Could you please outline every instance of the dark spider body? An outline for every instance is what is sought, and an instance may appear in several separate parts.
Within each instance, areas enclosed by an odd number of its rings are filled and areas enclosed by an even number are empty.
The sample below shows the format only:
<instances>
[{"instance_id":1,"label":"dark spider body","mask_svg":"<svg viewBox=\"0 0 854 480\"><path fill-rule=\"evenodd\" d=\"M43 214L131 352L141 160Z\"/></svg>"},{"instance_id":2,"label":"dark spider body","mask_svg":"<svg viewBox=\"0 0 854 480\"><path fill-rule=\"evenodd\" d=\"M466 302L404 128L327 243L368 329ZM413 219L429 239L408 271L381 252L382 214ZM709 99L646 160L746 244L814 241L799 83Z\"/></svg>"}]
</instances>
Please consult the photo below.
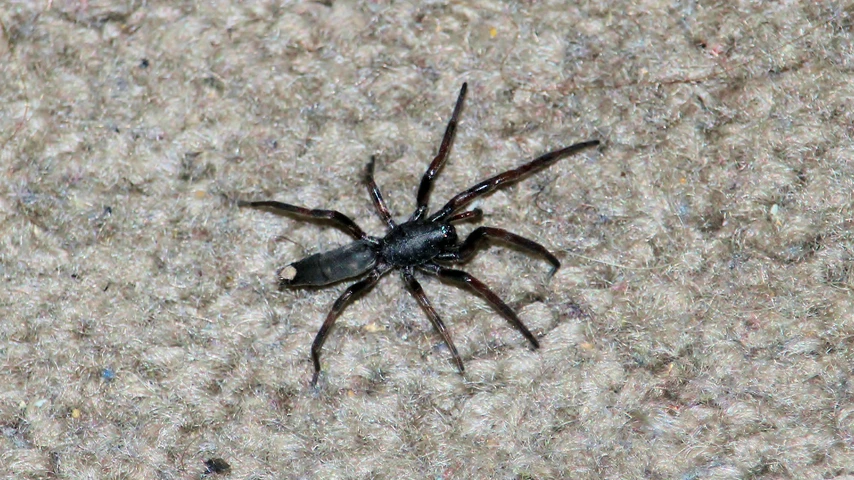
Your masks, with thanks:
<instances>
[{"instance_id":1,"label":"dark spider body","mask_svg":"<svg viewBox=\"0 0 854 480\"><path fill-rule=\"evenodd\" d=\"M286 286L323 286L360 275L375 267L378 259L377 242L372 239L363 239L327 252L314 254L280 269L278 273L281 285Z\"/></svg>"},{"instance_id":2,"label":"dark spider body","mask_svg":"<svg viewBox=\"0 0 854 480\"><path fill-rule=\"evenodd\" d=\"M558 259L540 244L502 229L490 227L478 227L460 244L453 222L482 217L481 209L476 209L455 213L476 198L517 180L529 173L549 166L560 159L600 143L596 140L578 143L543 155L515 169L504 172L479 183L453 197L443 208L426 218L429 194L433 181L447 158L467 88L464 82L438 152L423 176L417 195L417 208L407 221L398 225L393 219L373 178L374 158L368 164L365 179L377 212L390 229L384 238L370 237L351 219L338 211L305 208L274 201L239 202L240 206L265 208L278 213L293 214L331 221L355 238L355 242L330 251L311 255L280 269L278 275L281 287L321 286L356 277L365 277L348 287L336 301L314 340L311 349L314 371L311 382L315 386L320 372L319 353L334 322L352 298L371 289L384 274L393 269L399 269L407 288L421 306L449 349L460 372L465 369L448 331L412 273L416 270L464 285L483 297L523 335L535 349L539 347L537 339L519 319L513 310L484 284L466 272L446 267L446 263L461 263L471 259L482 240L497 239L546 258L553 265L552 274L560 265Z\"/></svg>"},{"instance_id":3,"label":"dark spider body","mask_svg":"<svg viewBox=\"0 0 854 480\"><path fill-rule=\"evenodd\" d=\"M420 265L436 258L455 246L458 240L456 229L448 222L428 223L408 221L393 228L382 241L380 253L381 258L391 265L401 268Z\"/></svg>"}]
</instances>

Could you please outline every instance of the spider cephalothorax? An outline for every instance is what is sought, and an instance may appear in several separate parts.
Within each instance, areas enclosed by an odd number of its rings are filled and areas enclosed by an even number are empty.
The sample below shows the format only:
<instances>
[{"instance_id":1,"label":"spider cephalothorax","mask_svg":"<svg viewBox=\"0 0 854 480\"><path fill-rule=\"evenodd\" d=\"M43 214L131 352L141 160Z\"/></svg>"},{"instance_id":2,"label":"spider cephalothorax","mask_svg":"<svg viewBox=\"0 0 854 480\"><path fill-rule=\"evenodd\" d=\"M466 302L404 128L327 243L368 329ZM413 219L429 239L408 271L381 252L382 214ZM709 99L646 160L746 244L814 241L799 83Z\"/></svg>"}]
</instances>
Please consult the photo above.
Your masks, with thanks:
<instances>
[{"instance_id":1,"label":"spider cephalothorax","mask_svg":"<svg viewBox=\"0 0 854 480\"><path fill-rule=\"evenodd\" d=\"M354 237L355 242L330 251L312 255L279 269L280 286L320 286L355 277L364 277L348 287L336 301L314 340L311 349L314 371L311 382L315 386L320 372L319 353L333 323L352 298L368 290L388 271L398 268L408 289L424 310L432 323L447 345L460 372L464 370L462 360L443 322L428 300L421 286L412 273L416 270L462 284L484 297L493 307L521 332L534 348L540 347L537 339L519 319L511 308L479 280L464 271L448 268L447 264L465 262L471 258L480 242L492 237L545 257L553 266L552 274L560 265L558 259L540 244L500 228L478 227L460 244L453 223L461 220L482 217L480 208L458 212L476 198L517 180L529 173L549 166L561 158L599 144L598 140L582 142L543 155L519 167L487 179L456 195L439 210L428 217L428 200L433 181L447 159L467 88L465 82L461 89L437 155L423 176L417 194L417 207L409 219L399 225L393 220L373 176L374 158L368 163L365 179L378 214L390 228L383 238L368 236L352 219L337 211L304 208L275 201L238 202L242 206L264 208L280 213L293 214L329 220Z\"/></svg>"}]
</instances>

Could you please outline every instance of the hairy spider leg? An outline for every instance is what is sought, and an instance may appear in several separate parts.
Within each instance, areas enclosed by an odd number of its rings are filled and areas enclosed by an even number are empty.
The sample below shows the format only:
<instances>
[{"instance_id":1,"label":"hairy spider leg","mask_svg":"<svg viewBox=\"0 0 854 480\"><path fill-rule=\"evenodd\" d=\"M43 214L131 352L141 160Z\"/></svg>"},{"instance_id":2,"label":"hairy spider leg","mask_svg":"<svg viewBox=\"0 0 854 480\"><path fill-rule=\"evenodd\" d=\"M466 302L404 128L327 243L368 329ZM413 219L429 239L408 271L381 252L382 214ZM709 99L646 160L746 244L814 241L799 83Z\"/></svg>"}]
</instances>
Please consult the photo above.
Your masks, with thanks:
<instances>
[{"instance_id":1,"label":"hairy spider leg","mask_svg":"<svg viewBox=\"0 0 854 480\"><path fill-rule=\"evenodd\" d=\"M515 169L504 172L481 182L455 196L441 209L428 218L427 222L441 221L476 198L517 180L529 173L549 166L558 160L579 151L599 144L598 139L579 143L558 150L547 153Z\"/></svg>"},{"instance_id":2,"label":"hairy spider leg","mask_svg":"<svg viewBox=\"0 0 854 480\"><path fill-rule=\"evenodd\" d=\"M370 194L377 212L381 218L390 228L394 228L396 225L392 218L388 208L376 183L374 177L375 156L372 156L367 166L365 180L369 189Z\"/></svg>"},{"instance_id":3,"label":"hairy spider leg","mask_svg":"<svg viewBox=\"0 0 854 480\"><path fill-rule=\"evenodd\" d=\"M357 240L367 239L368 237L365 232L349 217L337 211L320 209L310 209L292 205L276 201L254 201L250 202L242 201L238 201L238 206L242 207L246 206L254 208L268 209L277 213L288 213L320 219L330 220L334 224L348 233Z\"/></svg>"},{"instance_id":4,"label":"hairy spider leg","mask_svg":"<svg viewBox=\"0 0 854 480\"><path fill-rule=\"evenodd\" d=\"M483 297L523 335L531 344L535 348L539 348L539 342L530 331L522 322L511 308L504 302L482 282L465 271L447 268L434 264L425 264L419 268L425 272L435 275L443 279L447 279L464 285Z\"/></svg>"},{"instance_id":5,"label":"hairy spider leg","mask_svg":"<svg viewBox=\"0 0 854 480\"><path fill-rule=\"evenodd\" d=\"M417 281L412 274L411 269L404 269L401 273L404 280L411 294L413 295L427 315L434 327L441 336L450 351L460 373L464 372L464 365L458 352L444 323L430 303L425 294L421 286Z\"/></svg>"},{"instance_id":6,"label":"hairy spider leg","mask_svg":"<svg viewBox=\"0 0 854 480\"><path fill-rule=\"evenodd\" d=\"M474 208L473 210L461 212L452 216L446 221L450 223L457 221L466 220L471 219L472 221L476 221L480 220L483 216L483 211L478 208Z\"/></svg>"},{"instance_id":7,"label":"hairy spider leg","mask_svg":"<svg viewBox=\"0 0 854 480\"><path fill-rule=\"evenodd\" d=\"M364 293L374 286L381 277L390 270L390 267L384 266L380 266L369 272L367 277L349 286L334 303L332 308L314 339L311 348L311 354L314 367L314 372L311 381L312 387L316 387L321 368L319 358L320 352L332 326L337 318L348 304L353 297Z\"/></svg>"},{"instance_id":8,"label":"hairy spider leg","mask_svg":"<svg viewBox=\"0 0 854 480\"><path fill-rule=\"evenodd\" d=\"M456 251L442 254L437 257L440 260L445 260L457 262L466 262L474 255L477 249L483 241L490 239L498 239L510 244L540 255L546 258L552 265L552 269L549 275L553 275L560 266L560 261L550 252L544 247L538 243L521 236L500 228L482 226L472 231Z\"/></svg>"},{"instance_id":9,"label":"hairy spider leg","mask_svg":"<svg viewBox=\"0 0 854 480\"><path fill-rule=\"evenodd\" d=\"M416 221L421 219L427 212L429 196L433 181L447 159L450 148L453 141L464 99L467 89L467 83L463 83L459 94L451 117L445 131L438 153L429 166L422 178L417 194L417 206L409 221Z\"/></svg>"}]
</instances>

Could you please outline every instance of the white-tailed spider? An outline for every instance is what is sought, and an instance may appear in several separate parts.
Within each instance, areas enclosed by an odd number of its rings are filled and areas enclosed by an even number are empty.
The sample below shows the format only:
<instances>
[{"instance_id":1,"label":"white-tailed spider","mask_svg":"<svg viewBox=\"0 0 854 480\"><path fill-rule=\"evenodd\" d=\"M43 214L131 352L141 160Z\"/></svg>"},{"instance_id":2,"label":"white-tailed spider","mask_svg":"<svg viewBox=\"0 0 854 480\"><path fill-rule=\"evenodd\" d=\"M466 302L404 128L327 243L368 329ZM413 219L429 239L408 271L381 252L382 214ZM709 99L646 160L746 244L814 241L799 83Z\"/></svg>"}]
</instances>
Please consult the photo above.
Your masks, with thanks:
<instances>
[{"instance_id":1,"label":"white-tailed spider","mask_svg":"<svg viewBox=\"0 0 854 480\"><path fill-rule=\"evenodd\" d=\"M355 242L330 251L312 255L279 269L278 278L282 287L321 286L356 277L364 278L349 286L334 303L312 344L311 353L314 369L311 384L316 386L321 368L319 358L320 351L337 317L352 299L372 288L383 275L394 269L398 269L409 291L421 306L449 349L460 373L464 370L463 363L445 325L428 300L421 286L412 273L416 270L466 286L484 298L526 338L535 349L539 347L539 341L520 320L512 309L481 281L464 271L450 268L445 265L464 262L471 258L482 241L497 239L544 257L553 265L552 274L561 266L559 260L539 243L500 228L479 226L460 244L453 222L482 218L482 212L479 208L458 212L477 198L520 179L527 174L548 167L560 159L598 144L598 140L586 141L547 153L519 167L487 179L456 195L434 214L428 216L428 200L434 179L446 161L454 136L467 88L464 82L437 154L423 175L417 194L417 207L408 220L399 224L393 220L374 178L374 158L367 165L365 180L377 212L389 229L383 238L368 236L351 218L335 210L310 209L275 201L239 201L238 205L266 209L274 212L328 220L353 237Z\"/></svg>"}]
</instances>

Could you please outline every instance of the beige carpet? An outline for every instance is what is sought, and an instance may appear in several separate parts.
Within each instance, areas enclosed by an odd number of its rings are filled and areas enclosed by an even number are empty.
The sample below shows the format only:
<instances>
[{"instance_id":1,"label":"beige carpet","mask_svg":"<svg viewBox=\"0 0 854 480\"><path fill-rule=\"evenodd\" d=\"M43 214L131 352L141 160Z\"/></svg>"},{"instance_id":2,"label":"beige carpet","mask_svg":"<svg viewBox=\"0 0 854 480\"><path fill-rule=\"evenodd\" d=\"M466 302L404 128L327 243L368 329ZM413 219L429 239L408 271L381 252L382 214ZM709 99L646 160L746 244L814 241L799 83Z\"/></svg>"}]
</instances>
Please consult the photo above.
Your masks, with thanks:
<instances>
[{"instance_id":1,"label":"beige carpet","mask_svg":"<svg viewBox=\"0 0 854 480\"><path fill-rule=\"evenodd\" d=\"M854 228L854 8L850 2L476 2L222 2L15 0L0 5L0 273L0 477L17 479L368 478L629 479L724 479L851 478L854 474L853 342ZM575 156L479 202L484 225L501 226L545 244L564 264L549 282L546 261L497 244L465 266L515 308L543 345L538 352L481 298L427 276L421 283L455 338L468 371L460 377L438 335L395 273L344 311L325 346L319 390L310 389L310 343L344 284L318 290L277 290L275 270L297 258L343 244L349 237L334 228L234 206L233 199L270 199L345 212L373 235L384 234L361 179L368 159L377 154L377 179L396 219L411 214L418 181L436 151L462 81L470 87L455 145L432 193L434 209L463 188L554 148L598 138L604 147Z\"/></svg>"}]
</instances>

